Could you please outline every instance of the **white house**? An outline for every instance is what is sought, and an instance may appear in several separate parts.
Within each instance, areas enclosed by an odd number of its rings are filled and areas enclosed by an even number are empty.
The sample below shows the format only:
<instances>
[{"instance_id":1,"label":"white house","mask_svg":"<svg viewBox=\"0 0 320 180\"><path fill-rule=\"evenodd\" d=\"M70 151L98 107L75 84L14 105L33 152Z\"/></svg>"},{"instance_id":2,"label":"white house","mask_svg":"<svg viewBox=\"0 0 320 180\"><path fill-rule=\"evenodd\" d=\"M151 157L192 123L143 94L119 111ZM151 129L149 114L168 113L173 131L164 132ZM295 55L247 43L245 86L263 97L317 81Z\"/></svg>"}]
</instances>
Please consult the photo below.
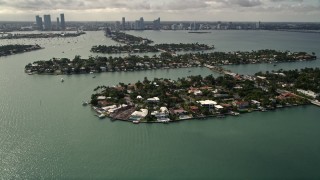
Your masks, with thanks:
<instances>
[{"instance_id":1,"label":"white house","mask_svg":"<svg viewBox=\"0 0 320 180\"><path fill-rule=\"evenodd\" d=\"M316 98L320 95L319 94L309 90L297 89L297 92L299 92L303 94L311 97Z\"/></svg>"},{"instance_id":2,"label":"white house","mask_svg":"<svg viewBox=\"0 0 320 180\"><path fill-rule=\"evenodd\" d=\"M146 109L140 109L140 111L134 111L131 115L130 119L135 120L139 120L147 116L148 112L148 110Z\"/></svg>"},{"instance_id":3,"label":"white house","mask_svg":"<svg viewBox=\"0 0 320 180\"><path fill-rule=\"evenodd\" d=\"M147 102L152 102L156 103L160 101L161 100L157 97L152 97L154 98L149 98L148 97Z\"/></svg>"},{"instance_id":4,"label":"white house","mask_svg":"<svg viewBox=\"0 0 320 180\"><path fill-rule=\"evenodd\" d=\"M197 101L197 103L200 103L202 107L206 107L210 108L215 107L213 106L218 104L214 101L210 100L205 100L203 101Z\"/></svg>"}]
</instances>

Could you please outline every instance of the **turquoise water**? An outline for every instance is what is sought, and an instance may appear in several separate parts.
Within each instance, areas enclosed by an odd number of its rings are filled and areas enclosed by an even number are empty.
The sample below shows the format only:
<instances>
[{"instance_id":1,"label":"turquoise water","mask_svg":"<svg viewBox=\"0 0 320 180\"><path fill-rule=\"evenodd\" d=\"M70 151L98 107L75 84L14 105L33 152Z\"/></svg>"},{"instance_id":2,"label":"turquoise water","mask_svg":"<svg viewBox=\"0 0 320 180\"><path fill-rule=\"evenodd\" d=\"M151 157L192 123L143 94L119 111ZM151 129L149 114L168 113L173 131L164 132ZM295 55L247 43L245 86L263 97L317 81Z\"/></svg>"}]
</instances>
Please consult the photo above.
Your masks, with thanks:
<instances>
[{"instance_id":1,"label":"turquoise water","mask_svg":"<svg viewBox=\"0 0 320 180\"><path fill-rule=\"evenodd\" d=\"M129 83L135 82L144 78L163 77L175 79L190 75L209 75L213 71L203 68L106 73L98 74L94 80L90 75L68 76L52 76L26 75L23 70L27 63L42 59L46 60L53 57L73 57L78 54L84 57L97 55L89 52L90 46L98 44L115 44L111 40L104 38L103 32L88 32L88 34L72 39L13 40L13 43L38 43L46 48L42 50L0 58L0 178L5 179L56 179L73 178L148 179L152 178L165 179L187 178L192 179L275 179L293 179L320 178L320 143L317 139L320 135L320 107L310 106L283 109L272 112L243 114L239 117L228 117L222 120L212 119L187 121L168 124L144 124L134 125L130 123L97 119L90 108L81 106L81 102L88 99L97 85L114 85L120 82ZM318 34L312 34L258 31L215 31L210 34L192 34L168 31L163 32L145 31L142 35L158 42L201 42L213 44L221 51L258 49L267 48L285 50L315 52L320 55ZM250 74L260 70L270 70L278 68L320 67L319 60L310 62L284 63L275 67L269 64L253 65L227 66L237 72ZM7 44L11 42L1 40L0 44ZM133 34L141 34L142 32L129 31ZM59 82L61 77L65 79L64 83Z\"/></svg>"}]
</instances>

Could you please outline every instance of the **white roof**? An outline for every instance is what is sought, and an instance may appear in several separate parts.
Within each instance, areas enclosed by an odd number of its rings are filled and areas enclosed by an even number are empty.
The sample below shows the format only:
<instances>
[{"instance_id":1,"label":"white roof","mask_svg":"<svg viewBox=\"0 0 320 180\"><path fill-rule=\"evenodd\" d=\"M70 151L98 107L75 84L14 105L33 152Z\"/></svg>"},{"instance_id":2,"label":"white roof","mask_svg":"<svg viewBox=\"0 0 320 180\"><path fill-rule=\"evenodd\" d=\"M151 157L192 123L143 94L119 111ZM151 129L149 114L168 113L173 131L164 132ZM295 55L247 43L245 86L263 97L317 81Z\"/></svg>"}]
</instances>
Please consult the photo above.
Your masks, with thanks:
<instances>
[{"instance_id":1,"label":"white roof","mask_svg":"<svg viewBox=\"0 0 320 180\"><path fill-rule=\"evenodd\" d=\"M102 100L106 99L106 96L99 96L98 95L97 100Z\"/></svg>"},{"instance_id":2,"label":"white roof","mask_svg":"<svg viewBox=\"0 0 320 180\"><path fill-rule=\"evenodd\" d=\"M160 111L163 113L169 112L167 108L168 107L160 107Z\"/></svg>"},{"instance_id":3,"label":"white roof","mask_svg":"<svg viewBox=\"0 0 320 180\"><path fill-rule=\"evenodd\" d=\"M102 107L102 109L106 110L113 109L117 107L116 105L112 105L110 106Z\"/></svg>"},{"instance_id":4,"label":"white roof","mask_svg":"<svg viewBox=\"0 0 320 180\"><path fill-rule=\"evenodd\" d=\"M220 105L215 105L213 106L217 109L222 109L224 108Z\"/></svg>"},{"instance_id":5,"label":"white roof","mask_svg":"<svg viewBox=\"0 0 320 180\"><path fill-rule=\"evenodd\" d=\"M137 98L138 99L142 99L142 96L138 95Z\"/></svg>"},{"instance_id":6,"label":"white roof","mask_svg":"<svg viewBox=\"0 0 320 180\"><path fill-rule=\"evenodd\" d=\"M148 110L146 109L140 109L140 111L136 111L131 114L131 116L138 116L143 118L143 117L147 116L148 112Z\"/></svg>"},{"instance_id":7,"label":"white roof","mask_svg":"<svg viewBox=\"0 0 320 180\"><path fill-rule=\"evenodd\" d=\"M152 97L154 98L149 98L146 100L151 101L157 101L161 100L157 97Z\"/></svg>"},{"instance_id":8,"label":"white roof","mask_svg":"<svg viewBox=\"0 0 320 180\"><path fill-rule=\"evenodd\" d=\"M196 101L202 105L214 105L218 104L214 101L210 100L206 100L202 101Z\"/></svg>"},{"instance_id":9,"label":"white roof","mask_svg":"<svg viewBox=\"0 0 320 180\"><path fill-rule=\"evenodd\" d=\"M202 94L202 91L200 90L196 90L195 92L194 90L194 95L201 94Z\"/></svg>"}]
</instances>

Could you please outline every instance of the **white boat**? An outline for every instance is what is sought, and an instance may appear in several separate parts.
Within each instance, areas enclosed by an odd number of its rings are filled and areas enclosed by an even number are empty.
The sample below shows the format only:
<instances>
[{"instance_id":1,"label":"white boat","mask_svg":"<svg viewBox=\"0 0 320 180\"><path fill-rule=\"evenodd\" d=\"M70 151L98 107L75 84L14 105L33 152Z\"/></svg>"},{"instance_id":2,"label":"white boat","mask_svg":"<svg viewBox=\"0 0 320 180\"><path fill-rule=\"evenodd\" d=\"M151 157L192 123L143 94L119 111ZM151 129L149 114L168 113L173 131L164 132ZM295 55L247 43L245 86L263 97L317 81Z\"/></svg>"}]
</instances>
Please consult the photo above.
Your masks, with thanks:
<instances>
[{"instance_id":1,"label":"white boat","mask_svg":"<svg viewBox=\"0 0 320 180\"><path fill-rule=\"evenodd\" d=\"M65 79L61 78L61 82L64 82L64 80Z\"/></svg>"},{"instance_id":2,"label":"white boat","mask_svg":"<svg viewBox=\"0 0 320 180\"><path fill-rule=\"evenodd\" d=\"M320 102L318 100L314 100L310 102L315 105L320 106Z\"/></svg>"},{"instance_id":3,"label":"white boat","mask_svg":"<svg viewBox=\"0 0 320 180\"><path fill-rule=\"evenodd\" d=\"M98 117L101 119L105 118L107 116L104 114L100 114Z\"/></svg>"}]
</instances>

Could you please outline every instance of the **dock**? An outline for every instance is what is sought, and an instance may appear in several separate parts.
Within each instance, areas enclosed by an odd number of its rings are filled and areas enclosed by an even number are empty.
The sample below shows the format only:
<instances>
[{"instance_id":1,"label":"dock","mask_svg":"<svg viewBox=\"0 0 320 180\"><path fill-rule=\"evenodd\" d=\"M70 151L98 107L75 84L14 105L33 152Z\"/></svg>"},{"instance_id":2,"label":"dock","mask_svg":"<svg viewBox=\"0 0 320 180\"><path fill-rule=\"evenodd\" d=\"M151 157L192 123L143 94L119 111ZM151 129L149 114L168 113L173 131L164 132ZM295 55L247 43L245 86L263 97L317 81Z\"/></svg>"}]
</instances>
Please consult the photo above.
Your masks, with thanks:
<instances>
[{"instance_id":1,"label":"dock","mask_svg":"<svg viewBox=\"0 0 320 180\"><path fill-rule=\"evenodd\" d=\"M320 102L316 100L314 100L310 101L310 102L315 105L320 107Z\"/></svg>"}]
</instances>

